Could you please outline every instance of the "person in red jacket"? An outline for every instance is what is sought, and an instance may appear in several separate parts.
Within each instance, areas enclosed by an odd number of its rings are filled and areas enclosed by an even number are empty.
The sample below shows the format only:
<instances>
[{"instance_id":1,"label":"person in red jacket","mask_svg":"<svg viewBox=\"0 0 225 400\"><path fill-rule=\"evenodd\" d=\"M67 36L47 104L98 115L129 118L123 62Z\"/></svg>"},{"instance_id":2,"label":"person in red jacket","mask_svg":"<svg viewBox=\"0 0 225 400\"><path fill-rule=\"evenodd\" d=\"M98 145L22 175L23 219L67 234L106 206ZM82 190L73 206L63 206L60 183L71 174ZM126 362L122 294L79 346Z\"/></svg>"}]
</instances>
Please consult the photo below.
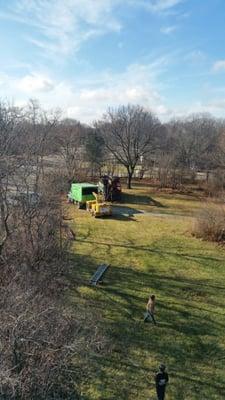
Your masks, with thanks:
<instances>
[{"instance_id":1,"label":"person in red jacket","mask_svg":"<svg viewBox=\"0 0 225 400\"><path fill-rule=\"evenodd\" d=\"M156 373L155 377L156 387L157 399L160 400L164 400L165 398L165 393L166 387L169 381L169 377L167 372L166 371L166 366L163 364L162 363L159 367L159 371Z\"/></svg>"}]
</instances>

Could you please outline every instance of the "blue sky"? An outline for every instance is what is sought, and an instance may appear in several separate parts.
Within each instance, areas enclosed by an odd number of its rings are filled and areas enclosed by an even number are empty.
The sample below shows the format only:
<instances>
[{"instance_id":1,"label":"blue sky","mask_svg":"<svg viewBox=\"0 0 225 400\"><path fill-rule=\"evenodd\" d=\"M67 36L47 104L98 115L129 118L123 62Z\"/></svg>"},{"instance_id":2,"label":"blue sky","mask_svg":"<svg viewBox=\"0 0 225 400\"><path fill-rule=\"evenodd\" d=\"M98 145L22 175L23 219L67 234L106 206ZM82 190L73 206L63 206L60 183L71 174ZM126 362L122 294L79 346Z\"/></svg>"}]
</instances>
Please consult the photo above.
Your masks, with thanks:
<instances>
[{"instance_id":1,"label":"blue sky","mask_svg":"<svg viewBox=\"0 0 225 400\"><path fill-rule=\"evenodd\" d=\"M225 0L7 0L0 0L0 97L22 106L30 98L38 99L45 108L61 108L65 116L73 117L87 123L100 117L108 107L115 107L121 104L140 104L152 110L163 120L195 112L209 112L217 116L224 116L225 106Z\"/></svg>"}]
</instances>

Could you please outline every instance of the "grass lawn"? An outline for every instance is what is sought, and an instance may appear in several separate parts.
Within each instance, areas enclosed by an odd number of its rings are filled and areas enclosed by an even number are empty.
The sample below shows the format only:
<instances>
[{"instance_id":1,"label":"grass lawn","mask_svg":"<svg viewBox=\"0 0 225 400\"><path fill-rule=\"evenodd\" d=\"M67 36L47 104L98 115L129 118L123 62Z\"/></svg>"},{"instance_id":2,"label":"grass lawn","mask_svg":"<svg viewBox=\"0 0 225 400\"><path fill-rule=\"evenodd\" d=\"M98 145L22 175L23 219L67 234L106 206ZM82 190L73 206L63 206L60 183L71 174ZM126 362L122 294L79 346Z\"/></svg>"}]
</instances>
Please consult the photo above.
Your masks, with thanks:
<instances>
[{"instance_id":1,"label":"grass lawn","mask_svg":"<svg viewBox=\"0 0 225 400\"><path fill-rule=\"evenodd\" d=\"M76 210L74 206L66 206L67 212L73 219L71 223L78 237L72 246L71 255L74 266L73 278L79 280L79 287L71 291L71 301L82 303L92 312L98 313L101 327L110 339L112 351L106 356L89 355L94 371L82 384L83 400L138 400L155 399L154 374L160 362L164 362L168 367L170 382L168 386L166 400L221 400L225 398L225 260L225 250L217 245L201 241L190 235L193 219L182 215L191 215L193 211L201 208L201 200L196 196L178 196L156 193L149 189L139 188L127 194L127 207L145 210L146 214L138 213L134 211L132 215L123 215L108 219L94 219L86 211ZM153 293L157 296L156 312L157 326L142 321L148 296ZM105 277L103 285L93 288L88 283L98 264L107 262L111 265ZM171 214L167 216L154 215L154 212Z\"/></svg>"},{"instance_id":2,"label":"grass lawn","mask_svg":"<svg viewBox=\"0 0 225 400\"><path fill-rule=\"evenodd\" d=\"M191 216L197 212L203 205L207 203L207 200L204 195L201 191L194 190L190 190L189 193L185 194L177 192L163 190L163 191L158 190L153 187L147 187L137 185L135 188L129 191L125 190L124 197L126 202L136 208L141 208L149 211L153 213L169 214L180 215L186 215Z\"/></svg>"}]
</instances>

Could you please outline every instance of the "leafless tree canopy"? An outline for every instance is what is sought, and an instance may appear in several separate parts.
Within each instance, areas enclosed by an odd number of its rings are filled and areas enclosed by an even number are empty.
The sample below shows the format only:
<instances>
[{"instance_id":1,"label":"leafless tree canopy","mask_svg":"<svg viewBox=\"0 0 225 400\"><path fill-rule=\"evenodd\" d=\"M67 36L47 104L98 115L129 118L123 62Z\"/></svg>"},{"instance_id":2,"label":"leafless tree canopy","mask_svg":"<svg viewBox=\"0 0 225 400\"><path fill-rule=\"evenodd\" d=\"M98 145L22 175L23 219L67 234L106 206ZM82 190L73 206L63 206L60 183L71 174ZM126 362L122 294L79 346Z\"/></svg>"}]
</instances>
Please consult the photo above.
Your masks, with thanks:
<instances>
[{"instance_id":1,"label":"leafless tree canopy","mask_svg":"<svg viewBox=\"0 0 225 400\"><path fill-rule=\"evenodd\" d=\"M180 165L186 168L206 168L211 166L213 162L212 155L216 150L216 147L221 129L221 125L220 122L209 116L210 115L194 115L185 119L170 122L167 127L169 136L174 145L175 157L177 165Z\"/></svg>"},{"instance_id":2,"label":"leafless tree canopy","mask_svg":"<svg viewBox=\"0 0 225 400\"><path fill-rule=\"evenodd\" d=\"M128 176L128 188L131 188L131 180L136 166L139 160L147 154L152 153L156 146L156 137L160 130L160 121L151 113L138 106L128 106L127 107L123 106L115 110L109 109L103 120L99 122L96 126L101 133L104 139L105 145L108 151L111 152L118 162L126 167Z\"/></svg>"}]
</instances>

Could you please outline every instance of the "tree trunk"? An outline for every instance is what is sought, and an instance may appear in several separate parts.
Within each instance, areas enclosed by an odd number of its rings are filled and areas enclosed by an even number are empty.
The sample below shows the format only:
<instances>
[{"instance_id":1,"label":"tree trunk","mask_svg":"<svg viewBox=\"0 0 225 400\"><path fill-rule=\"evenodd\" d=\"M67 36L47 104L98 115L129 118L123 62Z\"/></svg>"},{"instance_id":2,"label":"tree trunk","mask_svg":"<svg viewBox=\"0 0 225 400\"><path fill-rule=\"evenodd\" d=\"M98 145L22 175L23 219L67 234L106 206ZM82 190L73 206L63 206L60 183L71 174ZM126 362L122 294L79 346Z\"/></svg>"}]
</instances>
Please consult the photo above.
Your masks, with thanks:
<instances>
[{"instance_id":1,"label":"tree trunk","mask_svg":"<svg viewBox=\"0 0 225 400\"><path fill-rule=\"evenodd\" d=\"M130 171L128 168L127 184L127 188L130 189L131 189L131 183L133 175L134 170Z\"/></svg>"}]
</instances>

